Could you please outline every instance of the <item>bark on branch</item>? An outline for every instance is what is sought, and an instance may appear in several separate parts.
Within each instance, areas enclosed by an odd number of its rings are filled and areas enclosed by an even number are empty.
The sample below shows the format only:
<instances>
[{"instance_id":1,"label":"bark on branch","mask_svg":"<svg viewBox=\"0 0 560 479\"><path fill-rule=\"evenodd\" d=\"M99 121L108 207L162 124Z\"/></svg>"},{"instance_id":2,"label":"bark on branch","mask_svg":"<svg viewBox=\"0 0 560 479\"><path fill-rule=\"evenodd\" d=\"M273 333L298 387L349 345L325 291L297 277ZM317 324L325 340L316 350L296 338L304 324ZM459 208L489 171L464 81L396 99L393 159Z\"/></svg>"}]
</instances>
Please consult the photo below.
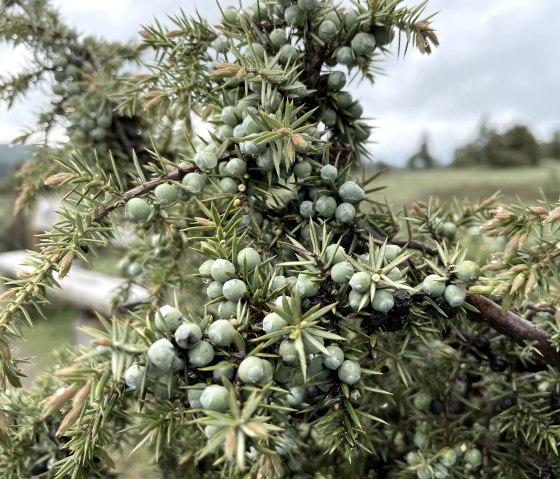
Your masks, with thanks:
<instances>
[{"instance_id":1,"label":"bark on branch","mask_svg":"<svg viewBox=\"0 0 560 479\"><path fill-rule=\"evenodd\" d=\"M144 195L155 188L159 185L168 181L179 180L188 173L198 171L198 169L194 164L182 167L178 167L174 169L168 174L161 177L150 180L123 193L119 199L114 201L106 206L100 208L93 219L97 222L105 218L109 213L117 208L125 205L130 199Z\"/></svg>"},{"instance_id":2,"label":"bark on branch","mask_svg":"<svg viewBox=\"0 0 560 479\"><path fill-rule=\"evenodd\" d=\"M532 342L536 343L536 347L548 364L560 368L560 355L553 346L550 341L550 336L548 333L522 317L510 311L504 313L499 305L487 298L476 294L469 294L467 302L476 308L480 313L480 319L488 324L494 329L521 344L528 342Z\"/></svg>"},{"instance_id":3,"label":"bark on branch","mask_svg":"<svg viewBox=\"0 0 560 479\"><path fill-rule=\"evenodd\" d=\"M495 330L521 344L528 342L535 342L538 350L542 355L547 364L560 368L560 355L551 343L549 334L526 319L510 311L503 313L500 305L485 297L475 294L469 294L467 301L479 311L481 320L485 322ZM395 244L422 251L426 254L431 255L438 254L435 249L421 242L413 240L392 240L387 243ZM365 226L369 233L376 239L381 242L386 240L383 235L373 229L366 222Z\"/></svg>"},{"instance_id":4,"label":"bark on branch","mask_svg":"<svg viewBox=\"0 0 560 479\"><path fill-rule=\"evenodd\" d=\"M187 165L175 168L167 174L161 177L150 180L124 192L119 199L115 200L106 206L100 208L94 217L94 221L98 222L105 218L110 212L126 204L126 202L135 197L142 196L154 189L159 185L167 182L180 180L188 173L200 171L196 165ZM235 155L235 152L227 152L219 158L219 162L226 161Z\"/></svg>"}]
</instances>

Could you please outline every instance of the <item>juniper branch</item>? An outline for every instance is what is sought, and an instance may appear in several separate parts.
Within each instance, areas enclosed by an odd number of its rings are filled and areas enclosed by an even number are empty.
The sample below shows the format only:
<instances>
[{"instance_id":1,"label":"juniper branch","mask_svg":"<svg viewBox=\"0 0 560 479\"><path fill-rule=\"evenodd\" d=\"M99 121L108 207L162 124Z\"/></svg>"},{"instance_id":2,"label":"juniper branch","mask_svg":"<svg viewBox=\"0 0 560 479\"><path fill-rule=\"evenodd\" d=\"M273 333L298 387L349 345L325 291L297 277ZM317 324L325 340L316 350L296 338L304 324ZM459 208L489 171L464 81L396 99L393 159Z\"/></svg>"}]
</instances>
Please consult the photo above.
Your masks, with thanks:
<instances>
[{"instance_id":1,"label":"juniper branch","mask_svg":"<svg viewBox=\"0 0 560 479\"><path fill-rule=\"evenodd\" d=\"M176 181L180 180L188 173L200 171L200 169L195 165L177 166L167 174L143 183L123 193L120 198L99 209L98 210L94 217L94 221L98 222L105 218L109 213L117 208L122 206L128 201L133 198L145 195L150 191L154 189L159 185L171 181ZM235 155L235 152L227 152L219 158L219 162L226 161Z\"/></svg>"},{"instance_id":2,"label":"juniper branch","mask_svg":"<svg viewBox=\"0 0 560 479\"><path fill-rule=\"evenodd\" d=\"M475 307L480 312L479 317L494 329L519 343L523 344L527 342L532 342L536 343L536 347L548 364L560 368L560 354L550 342L550 336L548 333L522 317L510 311L504 313L499 305L487 298L476 294L470 294L467 299L468 303Z\"/></svg>"},{"instance_id":3,"label":"juniper branch","mask_svg":"<svg viewBox=\"0 0 560 479\"><path fill-rule=\"evenodd\" d=\"M550 336L545 331L518 315L512 312L503 313L500 306L489 299L476 294L470 294L467 301L479 311L481 319L497 331L520 343L531 342L536 342L539 350L548 364L560 368L560 355L550 343ZM199 170L194 164L182 167L178 167L166 175L146 182L124 193L120 199L105 207L100 209L95 216L96 221L100 221L113 210L135 197L144 195L166 181L178 180L188 173ZM421 242L414 240L393 240L389 243L420 250L429 254L435 254L435 249ZM227 153L220 158L221 161L228 160L232 153ZM372 235L381 240L381 235L371 229Z\"/></svg>"},{"instance_id":4,"label":"juniper branch","mask_svg":"<svg viewBox=\"0 0 560 479\"><path fill-rule=\"evenodd\" d=\"M560 368L560 355L550 343L550 336L545 331L518 315L512 312L503 313L500 306L489 299L476 294L470 294L467 301L479 311L481 319L497 331L520 343L531 342L536 342L539 350L548 364ZM108 214L134 197L141 196L154 189L159 185L167 181L178 180L188 173L199 170L194 164L182 167L178 167L166 175L146 182L124 193L120 199L105 207L100 209L95 216L96 222L102 219ZM435 254L435 249L421 242L414 240L393 240L388 243L404 246L431 254ZM370 232L376 239L382 239L380 234L370 228ZM232 153L227 153L220 158L221 161L228 160Z\"/></svg>"},{"instance_id":5,"label":"juniper branch","mask_svg":"<svg viewBox=\"0 0 560 479\"><path fill-rule=\"evenodd\" d=\"M118 136L123 146L130 161L133 161L134 155L134 149L132 145L127 136L121 121L118 117L114 117L113 122L117 131ZM86 51L97 71L103 70L103 65L95 51L91 47L87 47Z\"/></svg>"},{"instance_id":6,"label":"juniper branch","mask_svg":"<svg viewBox=\"0 0 560 479\"><path fill-rule=\"evenodd\" d=\"M479 311L480 318L495 330L522 344L529 342L537 342L536 347L540 352L548 364L556 367L560 367L560 354L553 346L550 342L550 335L546 332L529 321L511 311L504 313L500 305L485 297L475 294L470 294L467 301ZM427 254L433 255L437 254L436 250L428 245L419 241L413 240L392 240L387 243L419 250ZM364 226L375 239L382 242L386 240L381 233L377 232L370 225L366 224Z\"/></svg>"},{"instance_id":7,"label":"juniper branch","mask_svg":"<svg viewBox=\"0 0 560 479\"><path fill-rule=\"evenodd\" d=\"M437 256L437 250L430 246L425 243L416 240L410 239L394 239L388 240L388 244L391 244L416 250L421 251L429 255L433 256ZM373 228L372 225L364 221L362 225L373 238L376 242L383 243L388 239L383 234Z\"/></svg>"}]
</instances>

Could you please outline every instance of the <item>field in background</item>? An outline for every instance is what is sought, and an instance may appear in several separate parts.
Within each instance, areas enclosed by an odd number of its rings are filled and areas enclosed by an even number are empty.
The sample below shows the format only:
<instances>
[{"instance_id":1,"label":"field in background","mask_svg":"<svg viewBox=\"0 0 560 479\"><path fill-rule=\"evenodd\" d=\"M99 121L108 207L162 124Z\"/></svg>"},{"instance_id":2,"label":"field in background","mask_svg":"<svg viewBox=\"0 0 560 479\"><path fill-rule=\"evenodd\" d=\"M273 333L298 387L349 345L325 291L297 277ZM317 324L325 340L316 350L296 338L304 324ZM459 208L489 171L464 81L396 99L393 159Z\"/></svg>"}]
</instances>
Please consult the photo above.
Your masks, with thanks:
<instances>
[{"instance_id":1,"label":"field in background","mask_svg":"<svg viewBox=\"0 0 560 479\"><path fill-rule=\"evenodd\" d=\"M387 187L383 190L378 192L376 196L381 197L385 196L392 205L397 208L403 205L409 205L418 200L426 200L431 196L438 197L443 202L452 201L454 197L459 200L466 198L474 200L489 196L500 189L503 201L508 202L515 202L518 198L526 202L535 203L541 196L540 189L547 195L549 200L556 201L560 194L560 162L544 162L541 166L537 167L493 169L443 168L427 170L394 170L384 173L375 181L374 185Z\"/></svg>"},{"instance_id":2,"label":"field in background","mask_svg":"<svg viewBox=\"0 0 560 479\"><path fill-rule=\"evenodd\" d=\"M54 363L52 356L52 352L63 345L71 344L73 336L72 331L72 325L78 313L76 309L70 306L58 304L46 308L45 313L48 319L38 317L34 318L34 327L24 329L25 340L19 341L14 345L17 356L29 358L29 363L22 365L22 369L27 378L24 378L23 383L27 384L31 382L35 376L48 368L52 367Z\"/></svg>"}]
</instances>

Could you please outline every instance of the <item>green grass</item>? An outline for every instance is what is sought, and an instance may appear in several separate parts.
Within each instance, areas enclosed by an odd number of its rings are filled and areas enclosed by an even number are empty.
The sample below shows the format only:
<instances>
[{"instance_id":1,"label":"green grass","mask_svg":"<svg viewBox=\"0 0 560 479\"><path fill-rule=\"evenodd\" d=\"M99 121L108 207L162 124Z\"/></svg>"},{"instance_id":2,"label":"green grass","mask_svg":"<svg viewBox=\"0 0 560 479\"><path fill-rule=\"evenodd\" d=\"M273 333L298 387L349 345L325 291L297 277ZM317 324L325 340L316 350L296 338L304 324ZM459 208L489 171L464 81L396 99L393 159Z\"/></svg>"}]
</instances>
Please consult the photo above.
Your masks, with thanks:
<instances>
[{"instance_id":1,"label":"green grass","mask_svg":"<svg viewBox=\"0 0 560 479\"><path fill-rule=\"evenodd\" d=\"M429 170L397 170L384 173L375 181L374 185L387 187L376 193L376 197L385 197L393 206L398 207L411 204L418 200L426 200L431 196L437 197L443 202L452 201L454 197L459 200L466 198L474 200L489 196L500 189L503 201L510 202L517 201L517 197L523 201L534 203L541 198L540 188L544 191L549 199L556 200L560 192L560 162L546 162L541 166L534 168L506 168L502 169L468 168L441 168Z\"/></svg>"},{"instance_id":2,"label":"green grass","mask_svg":"<svg viewBox=\"0 0 560 479\"><path fill-rule=\"evenodd\" d=\"M113 457L117 466L117 474L119 478L126 479L162 479L162 475L158 466L154 464L150 464L151 459L151 455L147 446L144 446L130 455L131 447L125 447L121 455L116 453Z\"/></svg>"},{"instance_id":3,"label":"green grass","mask_svg":"<svg viewBox=\"0 0 560 479\"><path fill-rule=\"evenodd\" d=\"M110 248L104 248L98 250L98 256L91 256L91 266L93 270L113 275L122 276L117 267L118 262L125 256L126 252L122 250L118 250Z\"/></svg>"},{"instance_id":4,"label":"green grass","mask_svg":"<svg viewBox=\"0 0 560 479\"><path fill-rule=\"evenodd\" d=\"M33 378L53 365L53 360L52 355L53 351L67 344L72 344L73 339L72 330L72 324L78 313L74 307L57 305L59 307L48 307L45 313L48 320L38 317L34 318L34 327L24 329L24 335L25 339L14 344L14 348L16 351L16 356L30 358L28 364L23 364L22 368L27 377L24 381L31 382Z\"/></svg>"}]
</instances>

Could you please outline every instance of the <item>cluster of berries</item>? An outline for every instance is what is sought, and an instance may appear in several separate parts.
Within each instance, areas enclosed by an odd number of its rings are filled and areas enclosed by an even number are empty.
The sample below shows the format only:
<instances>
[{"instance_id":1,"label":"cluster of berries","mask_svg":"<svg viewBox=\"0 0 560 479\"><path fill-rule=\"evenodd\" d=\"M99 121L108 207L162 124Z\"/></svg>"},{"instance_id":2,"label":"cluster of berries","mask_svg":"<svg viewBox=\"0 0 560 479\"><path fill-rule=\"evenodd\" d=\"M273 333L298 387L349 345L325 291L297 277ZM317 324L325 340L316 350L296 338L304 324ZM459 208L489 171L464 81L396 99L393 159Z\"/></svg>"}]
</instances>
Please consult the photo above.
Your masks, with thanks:
<instances>
[{"instance_id":1,"label":"cluster of berries","mask_svg":"<svg viewBox=\"0 0 560 479\"><path fill-rule=\"evenodd\" d=\"M449 277L432 274L428 275L423 281L422 286L423 291L430 296L435 298L444 297L447 303L454 308L463 304L466 298L467 292L466 286L473 284L480 277L480 267L474 261L464 260L456 264Z\"/></svg>"},{"instance_id":2,"label":"cluster of berries","mask_svg":"<svg viewBox=\"0 0 560 479\"><path fill-rule=\"evenodd\" d=\"M482 462L482 453L477 447L469 447L467 444L463 443L453 447L446 447L438 451L431 457L427 458L418 452L411 452L407 454L406 461L410 468L416 471L416 477L419 479L446 479L454 477L456 472L460 474L466 474L466 477L475 477L468 474L477 474ZM420 448L427 446L427 438L420 433L416 433L414 440Z\"/></svg>"}]
</instances>

